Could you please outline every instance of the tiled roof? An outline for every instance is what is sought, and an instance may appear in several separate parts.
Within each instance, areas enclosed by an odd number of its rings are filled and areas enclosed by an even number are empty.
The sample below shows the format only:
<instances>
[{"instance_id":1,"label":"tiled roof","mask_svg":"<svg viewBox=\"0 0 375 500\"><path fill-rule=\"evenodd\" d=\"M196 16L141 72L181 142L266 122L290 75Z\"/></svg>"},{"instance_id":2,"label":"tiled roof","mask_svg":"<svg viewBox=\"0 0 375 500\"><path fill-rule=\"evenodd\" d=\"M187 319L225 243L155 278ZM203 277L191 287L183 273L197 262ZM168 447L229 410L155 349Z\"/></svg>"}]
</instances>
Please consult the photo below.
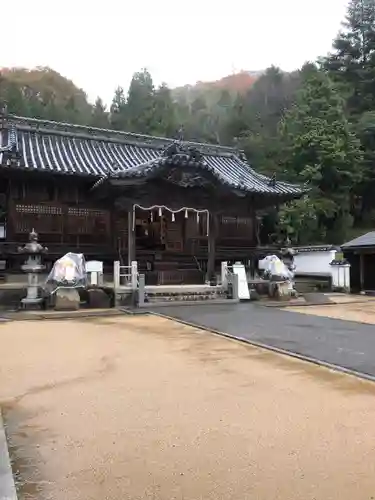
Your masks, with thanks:
<instances>
[{"instance_id":1,"label":"tiled roof","mask_svg":"<svg viewBox=\"0 0 375 500\"><path fill-rule=\"evenodd\" d=\"M343 250L347 249L351 249L363 247L375 247L375 231L372 231L358 237L342 245L341 247Z\"/></svg>"},{"instance_id":2,"label":"tiled roof","mask_svg":"<svg viewBox=\"0 0 375 500\"><path fill-rule=\"evenodd\" d=\"M6 123L6 127L0 130L0 167L21 168L28 171L41 171L72 175L82 175L100 178L112 175L123 177L135 177L146 176L156 169L171 163L175 164L175 158L179 158L180 164L189 166L193 164L212 173L219 181L229 186L246 192L294 197L300 196L304 190L295 185L274 180L257 173L251 168L242 154L232 148L199 143L179 142L179 146L185 153L167 157L164 151L177 142L171 139L167 139L115 131L16 117L9 117ZM194 156L190 158L189 150L199 154L199 161ZM10 152L14 156L9 159Z\"/></svg>"}]
</instances>

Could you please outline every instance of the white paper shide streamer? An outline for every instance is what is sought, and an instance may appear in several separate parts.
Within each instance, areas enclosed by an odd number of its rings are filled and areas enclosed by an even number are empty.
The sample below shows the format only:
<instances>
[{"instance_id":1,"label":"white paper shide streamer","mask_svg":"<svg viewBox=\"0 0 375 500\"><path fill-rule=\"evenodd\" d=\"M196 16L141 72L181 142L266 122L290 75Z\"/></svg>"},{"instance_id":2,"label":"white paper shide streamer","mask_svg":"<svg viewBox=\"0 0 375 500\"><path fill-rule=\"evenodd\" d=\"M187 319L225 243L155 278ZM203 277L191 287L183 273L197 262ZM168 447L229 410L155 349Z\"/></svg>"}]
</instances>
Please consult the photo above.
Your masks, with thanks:
<instances>
[{"instance_id":1,"label":"white paper shide streamer","mask_svg":"<svg viewBox=\"0 0 375 500\"><path fill-rule=\"evenodd\" d=\"M159 217L161 217L164 210L172 214L172 222L176 221L175 220L175 214L179 213L184 212L184 216L187 220L189 212L196 213L197 225L200 221L200 214L206 214L207 226L206 231L206 235L209 236L209 211L206 209L198 209L191 207L182 207L179 209L174 210L164 205L155 205L147 207L137 204L133 204L133 231L135 228L135 214L136 208L145 211L151 211L151 221L153 221L153 211L157 209Z\"/></svg>"}]
</instances>

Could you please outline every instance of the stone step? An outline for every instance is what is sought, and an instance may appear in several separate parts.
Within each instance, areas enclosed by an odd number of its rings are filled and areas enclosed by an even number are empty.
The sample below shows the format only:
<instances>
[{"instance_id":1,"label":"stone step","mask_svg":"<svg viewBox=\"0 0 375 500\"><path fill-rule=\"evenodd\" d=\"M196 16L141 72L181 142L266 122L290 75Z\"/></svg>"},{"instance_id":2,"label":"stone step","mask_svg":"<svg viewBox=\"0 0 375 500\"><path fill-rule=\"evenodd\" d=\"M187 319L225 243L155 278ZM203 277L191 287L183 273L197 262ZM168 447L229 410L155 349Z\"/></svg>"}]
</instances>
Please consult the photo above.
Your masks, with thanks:
<instances>
[{"instance_id":1,"label":"stone step","mask_svg":"<svg viewBox=\"0 0 375 500\"><path fill-rule=\"evenodd\" d=\"M223 299L227 298L226 292L217 290L212 292L192 292L170 293L148 293L145 298L145 302L149 303L172 302L184 302L188 301L190 302L194 301L198 302L214 300Z\"/></svg>"},{"instance_id":2,"label":"stone step","mask_svg":"<svg viewBox=\"0 0 375 500\"><path fill-rule=\"evenodd\" d=\"M324 291L330 290L330 285L328 280L324 280L320 281L316 280L305 280L301 281L297 280L295 282L295 287L297 291L301 294L303 294L316 291Z\"/></svg>"}]
</instances>

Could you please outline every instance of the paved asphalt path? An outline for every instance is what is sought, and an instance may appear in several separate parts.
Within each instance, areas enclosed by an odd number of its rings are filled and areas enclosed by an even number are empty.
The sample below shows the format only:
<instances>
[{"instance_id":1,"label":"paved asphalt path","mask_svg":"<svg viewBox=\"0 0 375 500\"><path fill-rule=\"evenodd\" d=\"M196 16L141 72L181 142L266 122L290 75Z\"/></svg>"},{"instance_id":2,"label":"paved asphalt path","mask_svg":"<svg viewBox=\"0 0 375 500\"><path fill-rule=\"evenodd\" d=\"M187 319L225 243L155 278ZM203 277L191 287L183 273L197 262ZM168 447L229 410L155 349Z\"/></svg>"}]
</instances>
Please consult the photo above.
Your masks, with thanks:
<instances>
[{"instance_id":1,"label":"paved asphalt path","mask_svg":"<svg viewBox=\"0 0 375 500\"><path fill-rule=\"evenodd\" d=\"M375 378L375 325L371 325L290 312L281 309L266 307L251 303L239 303L241 304L221 305L178 306L158 308L154 312L166 315L204 327L220 331L233 336L240 337L271 347L280 349L330 364L368 376Z\"/></svg>"}]
</instances>

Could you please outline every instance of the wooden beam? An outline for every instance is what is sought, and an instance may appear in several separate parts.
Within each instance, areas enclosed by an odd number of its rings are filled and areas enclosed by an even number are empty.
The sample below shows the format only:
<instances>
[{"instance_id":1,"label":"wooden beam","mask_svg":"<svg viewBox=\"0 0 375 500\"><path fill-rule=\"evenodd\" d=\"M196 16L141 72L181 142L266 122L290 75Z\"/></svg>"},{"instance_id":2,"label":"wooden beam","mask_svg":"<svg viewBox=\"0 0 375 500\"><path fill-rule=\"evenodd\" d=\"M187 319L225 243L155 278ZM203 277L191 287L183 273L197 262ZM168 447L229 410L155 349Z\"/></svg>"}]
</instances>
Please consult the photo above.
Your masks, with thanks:
<instances>
[{"instance_id":1,"label":"wooden beam","mask_svg":"<svg viewBox=\"0 0 375 500\"><path fill-rule=\"evenodd\" d=\"M135 223L133 210L131 209L132 210L128 210L128 266L131 266L131 262L136 259L135 258L135 252L136 248L135 243Z\"/></svg>"},{"instance_id":2,"label":"wooden beam","mask_svg":"<svg viewBox=\"0 0 375 500\"><path fill-rule=\"evenodd\" d=\"M216 243L217 223L217 215L215 214L209 213L208 218L209 216L209 222L208 245L208 250L207 273L207 280L211 280L214 278L215 272Z\"/></svg>"},{"instance_id":3,"label":"wooden beam","mask_svg":"<svg viewBox=\"0 0 375 500\"><path fill-rule=\"evenodd\" d=\"M360 263L359 261L360 267L360 291L364 291L365 288L364 283L364 255L361 253L359 256Z\"/></svg>"}]
</instances>

